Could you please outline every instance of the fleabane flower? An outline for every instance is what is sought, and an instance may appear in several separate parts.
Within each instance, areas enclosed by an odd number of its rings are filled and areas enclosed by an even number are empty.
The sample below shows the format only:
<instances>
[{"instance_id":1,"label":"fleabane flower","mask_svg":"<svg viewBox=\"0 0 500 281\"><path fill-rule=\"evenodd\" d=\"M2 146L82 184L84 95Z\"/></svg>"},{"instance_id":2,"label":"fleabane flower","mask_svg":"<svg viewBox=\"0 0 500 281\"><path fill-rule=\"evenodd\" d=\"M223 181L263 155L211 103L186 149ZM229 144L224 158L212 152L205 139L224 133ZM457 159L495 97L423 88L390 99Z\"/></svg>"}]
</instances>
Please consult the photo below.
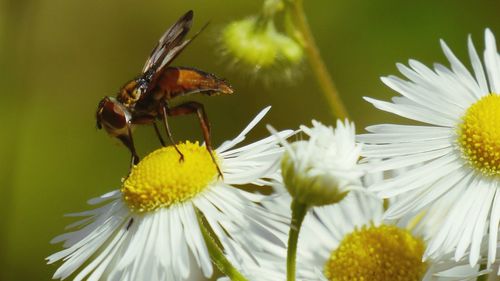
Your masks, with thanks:
<instances>
[{"instance_id":1,"label":"fleabane flower","mask_svg":"<svg viewBox=\"0 0 500 281\"><path fill-rule=\"evenodd\" d=\"M369 172L389 171L406 167L407 171L371 186L370 190L385 198L399 197L403 199L388 209L386 218L399 218L409 213L414 215L427 208L434 210L425 217L433 216L444 218L437 232L430 240L424 256L436 258L451 250L455 251L454 259L459 260L469 251L469 263L474 266L479 260L483 236L487 235L488 264L493 263L496 257L500 211L500 128L500 60L494 36L490 30L486 30L484 56L481 60L470 38L468 44L472 73L460 62L445 43L441 41L442 48L451 65L451 69L437 63L432 70L418 61L410 60L409 67L399 64L398 68L408 80L392 76L382 78L383 83L401 94L388 102L365 98L379 109L427 124L417 126L386 124L371 126L366 129L371 133L357 137L365 144L362 155L370 161L379 161L374 165L369 165ZM448 208L431 208L439 201Z\"/></svg>"},{"instance_id":2,"label":"fleabane flower","mask_svg":"<svg viewBox=\"0 0 500 281\"><path fill-rule=\"evenodd\" d=\"M489 271L479 271L479 266L471 267L466 259L462 259L457 262L449 259L450 253L443 259L423 261L423 254L427 243L422 232L422 226L415 228L414 220L384 220L384 201L366 192L352 191L340 203L313 208L303 222L297 249L297 269L296 280L305 281L332 281L355 280L385 281L390 280L419 281L444 281L475 280L480 275ZM280 246L284 243L270 243L262 250L257 250L252 257L244 255L239 257L241 261L238 265L241 271L252 281L267 281L286 280L286 247ZM290 195L282 191L280 194L262 203L270 213L289 214ZM287 236L277 235L283 241Z\"/></svg>"},{"instance_id":3,"label":"fleabane flower","mask_svg":"<svg viewBox=\"0 0 500 281\"><path fill-rule=\"evenodd\" d=\"M263 239L252 239L252 229L267 237L274 237L272 223L277 217L267 213L258 203L265 196L244 191L233 186L249 184L266 185L270 179L277 179L282 148L277 144L275 135L235 149L245 138L246 134L261 120L270 108L266 108L234 139L225 142L215 150L215 158L223 174L223 178L219 177L215 164L204 146L189 142L182 143L177 146L184 155L184 160L179 162L179 155L173 147L165 147L152 152L133 168L119 190L115 190L89 202L100 207L70 216L86 217L68 227L76 229L53 239L54 243L62 242L65 249L46 258L50 264L62 260L62 264L54 275L54 279L64 279L74 275L74 280L146 280L150 281L171 280L187 280L191 272L200 269L205 277L210 277L213 272L209 251L201 232L197 212L201 213L217 238L228 253L239 244L257 243ZM287 138L291 131L283 131L280 135ZM235 232L244 231L246 235L232 236ZM247 246L242 251L251 252Z\"/></svg>"},{"instance_id":4,"label":"fleabane flower","mask_svg":"<svg viewBox=\"0 0 500 281\"><path fill-rule=\"evenodd\" d=\"M308 136L309 140L301 140L285 145L286 150L281 161L281 170L283 178L283 182L291 196L300 203L311 206L320 206L338 202L344 198L350 190L360 185L361 170L357 168L357 162L360 154L361 146L355 143L355 128L353 123L337 121L337 125L335 129L312 120L313 127L301 126L301 131Z\"/></svg>"}]
</instances>

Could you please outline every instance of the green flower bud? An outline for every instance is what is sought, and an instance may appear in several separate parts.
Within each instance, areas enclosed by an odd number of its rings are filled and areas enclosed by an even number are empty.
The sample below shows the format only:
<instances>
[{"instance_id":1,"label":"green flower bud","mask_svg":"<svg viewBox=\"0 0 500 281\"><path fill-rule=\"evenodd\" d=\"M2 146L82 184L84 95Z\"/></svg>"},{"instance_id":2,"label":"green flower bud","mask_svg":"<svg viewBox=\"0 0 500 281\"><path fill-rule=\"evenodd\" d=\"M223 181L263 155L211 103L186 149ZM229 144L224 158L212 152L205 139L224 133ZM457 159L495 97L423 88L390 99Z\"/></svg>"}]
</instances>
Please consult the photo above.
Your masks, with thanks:
<instances>
[{"instance_id":1,"label":"green flower bud","mask_svg":"<svg viewBox=\"0 0 500 281\"><path fill-rule=\"evenodd\" d=\"M257 26L255 18L248 18L243 20L234 22L226 27L223 33L223 39L227 49L236 59L245 63L259 67L266 67L274 64L276 57L277 49L275 44L269 35L271 27L269 26L261 28Z\"/></svg>"},{"instance_id":2,"label":"green flower bud","mask_svg":"<svg viewBox=\"0 0 500 281\"><path fill-rule=\"evenodd\" d=\"M277 38L277 42L280 46L281 51L281 55L283 56L285 61L288 61L294 64L297 64L301 62L303 58L304 54L304 52L302 46L296 41L287 36L279 34L281 35Z\"/></svg>"},{"instance_id":3,"label":"green flower bud","mask_svg":"<svg viewBox=\"0 0 500 281\"><path fill-rule=\"evenodd\" d=\"M268 19L259 19L256 17L250 17L245 19L231 23L223 31L222 42L224 47L228 54L234 57L236 61L260 69L293 65L299 64L303 57L303 50L301 45L293 39L284 34L277 31L273 21Z\"/></svg>"}]
</instances>

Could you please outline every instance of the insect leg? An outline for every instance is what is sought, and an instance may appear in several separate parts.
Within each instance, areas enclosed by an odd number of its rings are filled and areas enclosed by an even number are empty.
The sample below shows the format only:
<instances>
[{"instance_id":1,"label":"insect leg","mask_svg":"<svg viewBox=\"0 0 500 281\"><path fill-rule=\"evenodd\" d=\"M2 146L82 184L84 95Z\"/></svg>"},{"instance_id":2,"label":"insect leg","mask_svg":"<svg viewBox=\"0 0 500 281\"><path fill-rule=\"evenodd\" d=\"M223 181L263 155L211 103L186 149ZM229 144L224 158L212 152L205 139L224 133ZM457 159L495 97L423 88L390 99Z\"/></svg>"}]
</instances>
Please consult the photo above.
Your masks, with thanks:
<instances>
[{"instance_id":1,"label":"insect leg","mask_svg":"<svg viewBox=\"0 0 500 281\"><path fill-rule=\"evenodd\" d=\"M154 125L155 132L162 146L165 147L166 145L164 140L163 137L162 137L157 124L156 122L157 121L153 122L153 127Z\"/></svg>"},{"instance_id":2,"label":"insect leg","mask_svg":"<svg viewBox=\"0 0 500 281\"><path fill-rule=\"evenodd\" d=\"M178 148L173 138L168 122L167 117L168 119L169 111L168 104L164 101L162 104L162 114L165 128L169 139L173 146L180 156L179 162L184 160L184 156Z\"/></svg>"},{"instance_id":3,"label":"insect leg","mask_svg":"<svg viewBox=\"0 0 500 281\"><path fill-rule=\"evenodd\" d=\"M157 117L153 115L144 114L140 114L142 115L134 116L130 122L132 124L137 124L141 125L146 124L153 124L155 132L162 146L165 147L166 145L158 127L158 124L156 123Z\"/></svg>"},{"instance_id":4,"label":"insect leg","mask_svg":"<svg viewBox=\"0 0 500 281\"><path fill-rule=\"evenodd\" d=\"M127 224L126 228L127 232L132 225L134 221L133 217L132 219L131 217Z\"/></svg>"},{"instance_id":5,"label":"insect leg","mask_svg":"<svg viewBox=\"0 0 500 281\"><path fill-rule=\"evenodd\" d=\"M129 133L125 135L123 134L116 137L121 140L124 145L130 150L131 154L131 167L134 165L138 164L140 159L138 155L137 154L133 140L132 133L130 126L127 126L128 132Z\"/></svg>"},{"instance_id":6,"label":"insect leg","mask_svg":"<svg viewBox=\"0 0 500 281\"><path fill-rule=\"evenodd\" d=\"M217 163L213 154L213 151L211 143L210 131L211 131L209 122L203 104L196 102L187 102L170 109L168 113L170 116L174 116L190 114L196 113L200 122L200 124L205 142L206 147L216 167L220 177L223 178L223 175Z\"/></svg>"}]
</instances>

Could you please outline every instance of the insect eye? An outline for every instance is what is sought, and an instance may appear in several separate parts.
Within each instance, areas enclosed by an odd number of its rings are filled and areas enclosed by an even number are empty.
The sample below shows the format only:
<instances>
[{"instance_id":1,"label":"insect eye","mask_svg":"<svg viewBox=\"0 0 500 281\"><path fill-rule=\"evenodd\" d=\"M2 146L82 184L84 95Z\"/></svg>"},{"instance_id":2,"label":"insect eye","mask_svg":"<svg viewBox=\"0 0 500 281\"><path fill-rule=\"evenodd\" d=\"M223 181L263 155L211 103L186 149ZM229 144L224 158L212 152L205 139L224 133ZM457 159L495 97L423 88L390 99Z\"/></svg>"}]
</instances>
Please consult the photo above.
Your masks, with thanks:
<instances>
[{"instance_id":1,"label":"insect eye","mask_svg":"<svg viewBox=\"0 0 500 281\"><path fill-rule=\"evenodd\" d=\"M102 105L98 111L98 117L97 119L99 127L103 125L107 127L118 129L123 128L127 125L127 113L123 107L119 104L110 100L108 100L104 102L103 101Z\"/></svg>"},{"instance_id":2,"label":"insect eye","mask_svg":"<svg viewBox=\"0 0 500 281\"><path fill-rule=\"evenodd\" d=\"M108 97L104 97L99 103L97 108L95 118L96 116L96 126L98 129L102 129L102 115L104 107L107 102L109 102L109 98Z\"/></svg>"}]
</instances>

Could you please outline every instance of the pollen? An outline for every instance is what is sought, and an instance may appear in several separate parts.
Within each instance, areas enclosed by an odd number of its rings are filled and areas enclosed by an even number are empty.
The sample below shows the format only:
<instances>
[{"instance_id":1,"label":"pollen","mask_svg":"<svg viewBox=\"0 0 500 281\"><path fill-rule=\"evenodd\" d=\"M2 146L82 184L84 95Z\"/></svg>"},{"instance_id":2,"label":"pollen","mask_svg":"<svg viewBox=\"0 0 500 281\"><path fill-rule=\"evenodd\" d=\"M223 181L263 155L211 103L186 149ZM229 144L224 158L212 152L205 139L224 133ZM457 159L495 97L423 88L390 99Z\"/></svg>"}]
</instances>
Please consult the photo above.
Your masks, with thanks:
<instances>
[{"instance_id":1,"label":"pollen","mask_svg":"<svg viewBox=\"0 0 500 281\"><path fill-rule=\"evenodd\" d=\"M419 238L414 237L410 232L393 225L382 225L380 226L365 226L360 229L355 230L346 236L332 253L329 259L325 264L324 269L324 273L328 280L333 281L385 281L389 280L394 281L418 281L424 276L427 266L422 260L425 246L423 241Z\"/></svg>"},{"instance_id":2,"label":"pollen","mask_svg":"<svg viewBox=\"0 0 500 281\"><path fill-rule=\"evenodd\" d=\"M458 143L463 156L471 166L485 175L492 176L500 175L500 95L496 94L491 94L482 98L467 109L465 114L462 119L462 122L458 128Z\"/></svg>"},{"instance_id":3,"label":"pollen","mask_svg":"<svg viewBox=\"0 0 500 281\"><path fill-rule=\"evenodd\" d=\"M185 202L195 197L207 188L211 182L217 178L218 173L215 165L209 153L204 146L201 146L197 143L186 142L178 144L177 146L184 156L183 161L173 146L165 147L157 150L148 155L137 165L133 167L128 177L124 182L121 189L122 194L125 201L132 210L138 212L147 212L162 208L167 208L175 204Z\"/></svg>"}]
</instances>

